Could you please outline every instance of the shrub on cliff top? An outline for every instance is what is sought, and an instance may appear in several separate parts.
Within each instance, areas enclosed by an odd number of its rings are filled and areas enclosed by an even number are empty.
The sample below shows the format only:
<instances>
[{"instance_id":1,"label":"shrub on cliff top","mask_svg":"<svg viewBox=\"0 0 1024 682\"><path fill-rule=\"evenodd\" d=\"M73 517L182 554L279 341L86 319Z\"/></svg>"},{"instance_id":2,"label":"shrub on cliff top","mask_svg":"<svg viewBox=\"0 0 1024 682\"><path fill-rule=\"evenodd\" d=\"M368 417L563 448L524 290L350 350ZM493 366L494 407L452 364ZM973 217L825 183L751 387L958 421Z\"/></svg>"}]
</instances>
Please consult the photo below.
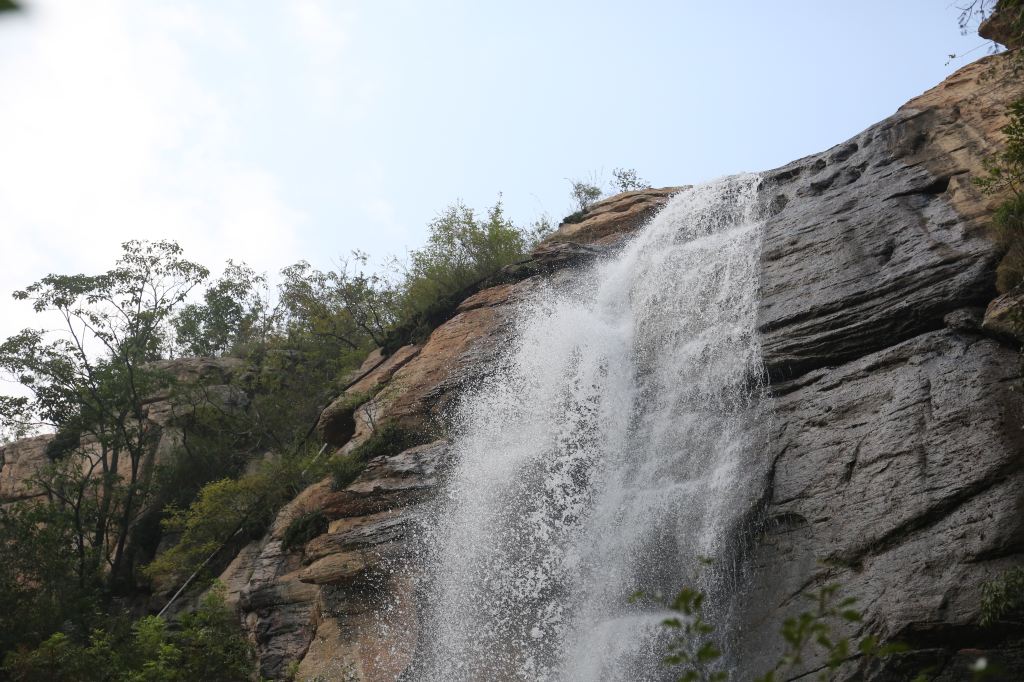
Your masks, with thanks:
<instances>
[{"instance_id":1,"label":"shrub on cliff top","mask_svg":"<svg viewBox=\"0 0 1024 682\"><path fill-rule=\"evenodd\" d=\"M408 428L394 422L387 422L375 430L368 439L348 453L334 457L329 464L333 480L332 485L333 490L342 490L354 481L366 467L366 463L377 457L396 455L410 448L429 442L430 438L428 433Z\"/></svg>"}]
</instances>

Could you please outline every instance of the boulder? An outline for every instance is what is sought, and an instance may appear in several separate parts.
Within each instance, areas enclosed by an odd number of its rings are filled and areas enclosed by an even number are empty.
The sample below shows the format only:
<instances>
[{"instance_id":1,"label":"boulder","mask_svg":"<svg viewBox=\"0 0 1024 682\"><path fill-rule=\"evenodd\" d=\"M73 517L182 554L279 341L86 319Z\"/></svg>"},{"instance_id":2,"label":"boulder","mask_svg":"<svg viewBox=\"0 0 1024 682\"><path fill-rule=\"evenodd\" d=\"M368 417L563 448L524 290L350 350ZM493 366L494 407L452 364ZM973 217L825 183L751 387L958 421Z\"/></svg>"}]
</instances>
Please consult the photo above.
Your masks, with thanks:
<instances>
[{"instance_id":1,"label":"boulder","mask_svg":"<svg viewBox=\"0 0 1024 682\"><path fill-rule=\"evenodd\" d=\"M981 37L1001 44L1010 49L1015 49L1021 47L1024 28L1022 24L1022 14L1024 10L1020 7L1010 7L1008 2L1002 1L997 4L994 12L990 15L979 25L978 33Z\"/></svg>"}]
</instances>

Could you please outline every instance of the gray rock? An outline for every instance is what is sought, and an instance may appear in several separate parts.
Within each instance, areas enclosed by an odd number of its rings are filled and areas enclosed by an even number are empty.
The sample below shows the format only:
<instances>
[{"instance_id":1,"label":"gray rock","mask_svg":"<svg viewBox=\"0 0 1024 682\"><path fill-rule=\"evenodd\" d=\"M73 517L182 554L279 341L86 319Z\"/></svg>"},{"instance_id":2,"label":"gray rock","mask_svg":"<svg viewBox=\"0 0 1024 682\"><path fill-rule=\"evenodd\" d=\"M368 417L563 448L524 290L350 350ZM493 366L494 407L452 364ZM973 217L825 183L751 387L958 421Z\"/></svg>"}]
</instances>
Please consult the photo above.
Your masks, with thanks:
<instances>
[{"instance_id":1,"label":"gray rock","mask_svg":"<svg viewBox=\"0 0 1024 682\"><path fill-rule=\"evenodd\" d=\"M860 629L893 638L946 661L960 648L990 644L990 636L971 629L979 614L980 585L1019 559L1024 521L1018 510L1024 481L1019 459L1024 445L1024 399L1013 387L1019 376L1017 353L989 338L952 331L931 332L835 369L813 371L794 381L777 385L777 430L774 436L767 485L766 525L754 547L742 640L742 660L757 663L753 670L763 669L781 653L777 630L783 618L807 607L797 594L812 591L829 582L841 583L844 595L857 597L866 621Z\"/></svg>"},{"instance_id":2,"label":"gray rock","mask_svg":"<svg viewBox=\"0 0 1024 682\"><path fill-rule=\"evenodd\" d=\"M953 308L984 305L994 294L993 273L999 249L958 212L946 197L951 176L936 176L916 160L915 140L931 133L935 117L904 110L827 153L798 161L766 176L764 191L784 206L767 220L763 250L759 328L763 335L765 360L772 377L784 378L857 357L942 326L942 317Z\"/></svg>"}]
</instances>

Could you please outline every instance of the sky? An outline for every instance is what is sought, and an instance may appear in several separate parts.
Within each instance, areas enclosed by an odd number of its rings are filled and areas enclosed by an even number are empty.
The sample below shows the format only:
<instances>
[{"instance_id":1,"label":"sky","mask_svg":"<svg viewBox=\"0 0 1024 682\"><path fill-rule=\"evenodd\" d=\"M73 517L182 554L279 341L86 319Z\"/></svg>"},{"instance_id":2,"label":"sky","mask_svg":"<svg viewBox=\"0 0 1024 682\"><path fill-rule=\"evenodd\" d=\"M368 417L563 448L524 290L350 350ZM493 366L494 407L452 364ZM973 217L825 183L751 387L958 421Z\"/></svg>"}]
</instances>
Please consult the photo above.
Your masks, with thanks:
<instances>
[{"instance_id":1,"label":"sky","mask_svg":"<svg viewBox=\"0 0 1024 682\"><path fill-rule=\"evenodd\" d=\"M216 270L230 257L272 274L301 258L328 269L358 248L381 260L425 243L428 221L455 199L482 210L501 197L510 216L524 225L546 213L556 220L570 211L569 178L610 180L612 168L633 168L654 187L694 183L731 173L769 169L840 143L987 51L980 37L959 34L956 3L922 0L670 2L423 0L296 0L260 3L240 0L26 0L27 12L0 17L0 339L35 323L29 307L8 295L49 273L99 272L111 266L124 240L175 238L190 257Z\"/></svg>"}]
</instances>

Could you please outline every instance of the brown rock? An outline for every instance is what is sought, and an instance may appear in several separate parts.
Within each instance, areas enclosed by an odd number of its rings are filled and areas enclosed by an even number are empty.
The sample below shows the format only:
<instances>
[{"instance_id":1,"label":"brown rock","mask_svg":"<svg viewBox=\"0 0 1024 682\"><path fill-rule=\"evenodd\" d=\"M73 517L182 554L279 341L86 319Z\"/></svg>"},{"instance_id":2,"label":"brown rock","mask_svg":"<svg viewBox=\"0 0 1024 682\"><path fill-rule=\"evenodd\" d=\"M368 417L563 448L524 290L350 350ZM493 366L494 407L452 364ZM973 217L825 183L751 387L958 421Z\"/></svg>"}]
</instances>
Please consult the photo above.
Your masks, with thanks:
<instances>
[{"instance_id":1,"label":"brown rock","mask_svg":"<svg viewBox=\"0 0 1024 682\"><path fill-rule=\"evenodd\" d=\"M365 552L355 551L331 554L321 558L299 572L298 579L302 582L320 585L336 583L356 577L375 561Z\"/></svg>"},{"instance_id":2,"label":"brown rock","mask_svg":"<svg viewBox=\"0 0 1024 682\"><path fill-rule=\"evenodd\" d=\"M572 222L563 222L555 233L549 237L549 241L569 241L579 244L588 244L612 236L621 236L634 231L648 222L659 209L665 205L670 197L685 187L668 187L657 189L649 189L622 193L598 202L582 213L579 220Z\"/></svg>"},{"instance_id":3,"label":"brown rock","mask_svg":"<svg viewBox=\"0 0 1024 682\"><path fill-rule=\"evenodd\" d=\"M380 349L375 350L362 365L370 367L362 374L335 400L322 413L316 427L321 440L337 447L345 445L357 431L357 422L354 414L361 404L358 399L386 384L397 371L419 353L420 347L416 345L405 345L385 359L377 359L373 365L370 360L380 355Z\"/></svg>"},{"instance_id":4,"label":"brown rock","mask_svg":"<svg viewBox=\"0 0 1024 682\"><path fill-rule=\"evenodd\" d=\"M319 679L343 682L358 680L369 682L393 682L400 679L414 658L419 630L414 584L404 570L397 570L375 589L369 591L362 585L327 588L323 599L324 609L315 634L298 670L296 679L307 680Z\"/></svg>"},{"instance_id":5,"label":"brown rock","mask_svg":"<svg viewBox=\"0 0 1024 682\"><path fill-rule=\"evenodd\" d=\"M998 297L991 301L985 311L982 328L986 331L998 336L1014 339L1018 342L1024 342L1024 291L1011 291Z\"/></svg>"},{"instance_id":6,"label":"brown rock","mask_svg":"<svg viewBox=\"0 0 1024 682\"><path fill-rule=\"evenodd\" d=\"M979 25L978 33L980 37L999 43L1010 49L1020 48L1022 42L1022 15L1024 8L1018 7L1007 7L1007 2L999 2L994 12Z\"/></svg>"},{"instance_id":7,"label":"brown rock","mask_svg":"<svg viewBox=\"0 0 1024 682\"><path fill-rule=\"evenodd\" d=\"M485 289L465 299L457 308L457 312L464 312L484 307L492 307L508 303L510 298L516 290L516 284L511 283L496 286Z\"/></svg>"},{"instance_id":8,"label":"brown rock","mask_svg":"<svg viewBox=\"0 0 1024 682\"><path fill-rule=\"evenodd\" d=\"M47 445L54 439L52 433L18 440L0 447L0 503L37 496L41 493L28 481L49 462L46 452Z\"/></svg>"},{"instance_id":9,"label":"brown rock","mask_svg":"<svg viewBox=\"0 0 1024 682\"><path fill-rule=\"evenodd\" d=\"M438 441L433 443L412 448L396 456L375 458L368 463L367 468L356 480L344 490L333 493L324 503L323 511L332 519L364 516L411 506L425 499L437 487L440 468L447 462L448 441Z\"/></svg>"},{"instance_id":10,"label":"brown rock","mask_svg":"<svg viewBox=\"0 0 1024 682\"><path fill-rule=\"evenodd\" d=\"M345 393L349 395L367 393L388 382L396 371L417 355L421 348L417 345L407 345L398 349L355 382L346 388Z\"/></svg>"}]
</instances>

